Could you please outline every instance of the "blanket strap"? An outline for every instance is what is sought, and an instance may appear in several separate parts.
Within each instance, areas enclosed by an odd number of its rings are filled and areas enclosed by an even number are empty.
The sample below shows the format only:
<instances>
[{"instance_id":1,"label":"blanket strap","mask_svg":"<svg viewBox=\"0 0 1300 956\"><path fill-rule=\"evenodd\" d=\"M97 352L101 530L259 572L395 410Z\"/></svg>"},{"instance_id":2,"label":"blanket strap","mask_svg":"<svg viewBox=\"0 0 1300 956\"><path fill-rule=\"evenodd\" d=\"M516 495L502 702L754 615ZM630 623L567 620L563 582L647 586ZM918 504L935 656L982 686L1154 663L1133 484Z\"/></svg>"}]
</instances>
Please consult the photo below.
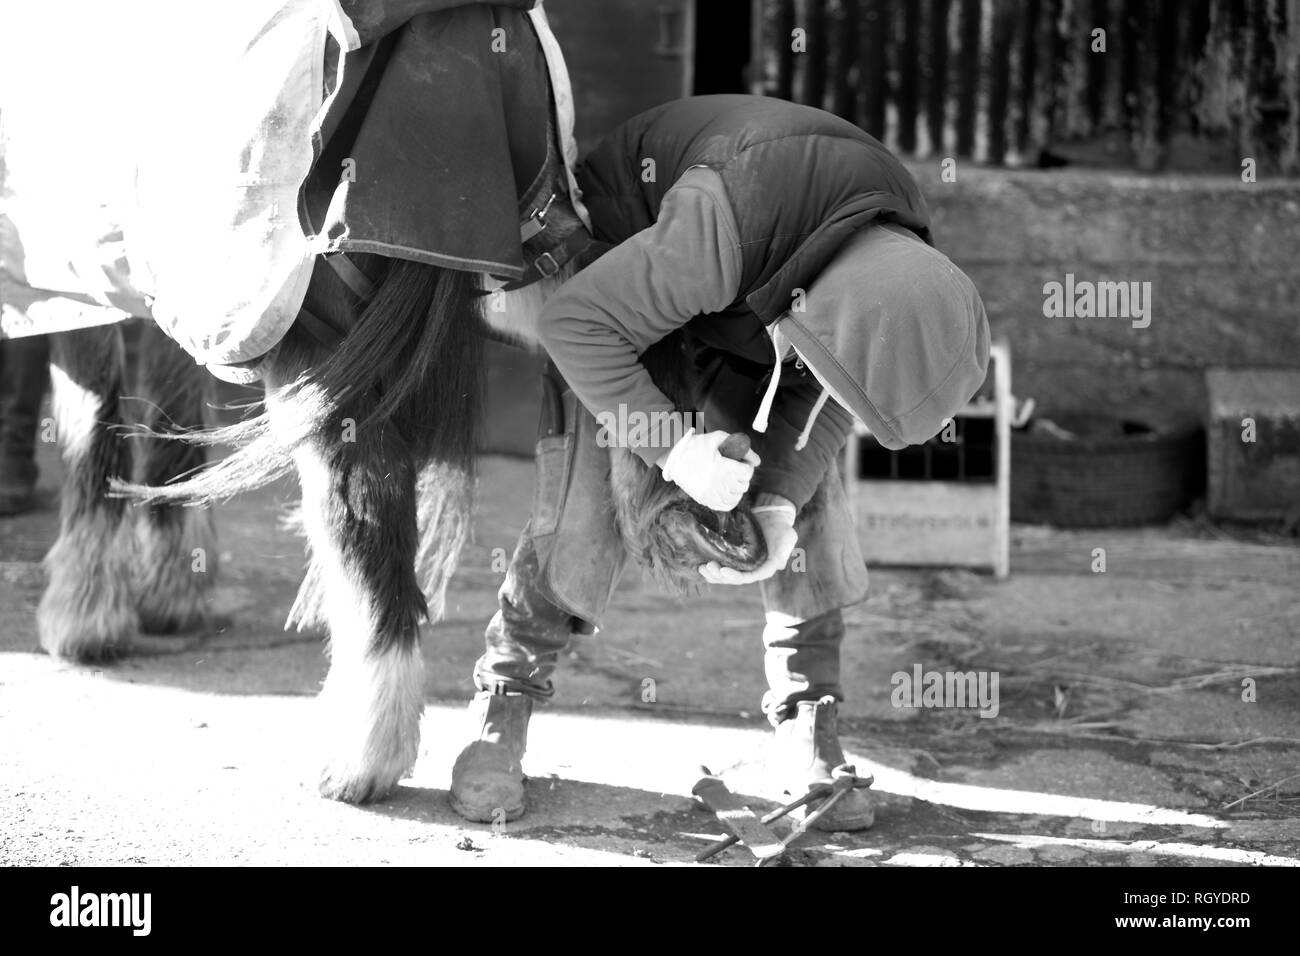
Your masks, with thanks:
<instances>
[{"instance_id":1,"label":"blanket strap","mask_svg":"<svg viewBox=\"0 0 1300 956\"><path fill-rule=\"evenodd\" d=\"M325 260L334 270L339 279L362 301L368 301L374 290L374 284L366 274L344 253L334 253L324 256Z\"/></svg>"},{"instance_id":2,"label":"blanket strap","mask_svg":"<svg viewBox=\"0 0 1300 956\"><path fill-rule=\"evenodd\" d=\"M346 333L312 312L304 306L299 311L296 321L307 334L318 343L328 349L333 349L342 341Z\"/></svg>"}]
</instances>

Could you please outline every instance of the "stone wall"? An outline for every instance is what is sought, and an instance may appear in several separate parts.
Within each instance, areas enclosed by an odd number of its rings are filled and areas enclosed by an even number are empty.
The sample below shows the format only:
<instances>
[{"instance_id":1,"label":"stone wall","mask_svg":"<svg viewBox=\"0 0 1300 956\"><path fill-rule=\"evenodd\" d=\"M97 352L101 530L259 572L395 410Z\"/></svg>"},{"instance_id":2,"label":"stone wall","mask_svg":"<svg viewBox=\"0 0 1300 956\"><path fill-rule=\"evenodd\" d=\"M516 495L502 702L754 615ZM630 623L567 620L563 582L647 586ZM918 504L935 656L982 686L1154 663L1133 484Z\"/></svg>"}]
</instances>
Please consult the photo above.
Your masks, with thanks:
<instances>
[{"instance_id":1,"label":"stone wall","mask_svg":"<svg viewBox=\"0 0 1300 956\"><path fill-rule=\"evenodd\" d=\"M959 168L955 184L940 181L938 163L909 163L930 202L938 246L970 275L982 293L994 332L1011 346L1015 395L1034 398L1041 411L1094 408L1161 422L1203 418L1205 367L1300 367L1300 181L1245 183L1223 177L1153 177L1111 172L1056 170L1038 172ZM492 356L494 397L488 427L488 446L524 454L532 448L538 360L502 349ZM1064 282L1068 272L1081 281L1151 282L1150 326L1136 329L1128 318L1045 318L1043 285L1050 281Z\"/></svg>"},{"instance_id":2,"label":"stone wall","mask_svg":"<svg viewBox=\"0 0 1300 956\"><path fill-rule=\"evenodd\" d=\"M1092 407L1159 418L1202 416L1205 401L1203 372L1206 367L1300 367L1300 180L1247 183L1228 177L1183 177L1072 170L1024 171L958 168L956 182L942 183L938 161L908 164L929 200L938 246L970 275L982 293L995 335L1010 343L1016 396L1033 396L1041 409ZM1065 281L1068 272L1078 280L1150 282L1152 309L1149 327L1137 328L1124 318L1044 317L1044 283Z\"/></svg>"}]
</instances>

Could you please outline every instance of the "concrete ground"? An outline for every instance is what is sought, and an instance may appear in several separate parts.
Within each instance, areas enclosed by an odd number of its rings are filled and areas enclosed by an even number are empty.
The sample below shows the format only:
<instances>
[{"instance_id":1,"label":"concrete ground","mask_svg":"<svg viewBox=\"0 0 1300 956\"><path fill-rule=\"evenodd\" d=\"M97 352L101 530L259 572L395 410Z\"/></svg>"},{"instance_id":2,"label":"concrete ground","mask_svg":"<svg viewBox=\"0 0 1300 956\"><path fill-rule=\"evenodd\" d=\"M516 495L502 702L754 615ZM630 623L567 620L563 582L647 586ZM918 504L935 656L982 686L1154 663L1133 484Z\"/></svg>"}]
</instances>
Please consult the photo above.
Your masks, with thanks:
<instances>
[{"instance_id":1,"label":"concrete ground","mask_svg":"<svg viewBox=\"0 0 1300 956\"><path fill-rule=\"evenodd\" d=\"M293 488L279 485L221 507L220 629L207 636L152 641L147 652L107 668L56 663L39 652L32 616L44 582L40 559L56 533L56 461L46 445L40 510L0 524L0 864L279 864L646 865L687 862L722 831L688 796L701 763L720 771L761 810L777 804L759 772L767 729L757 705L763 689L757 591L715 588L686 604L663 598L646 581L625 581L606 631L571 648L555 702L534 718L527 764L532 811L500 828L464 824L447 805L451 763L468 733L463 713L484 624L530 498L531 463L499 456L483 460L477 530L451 591L449 618L426 632L427 698L421 755L414 774L389 801L364 809L327 802L314 794L313 698L326 669L319 638L281 630L303 566L301 544L274 519L293 501ZM873 597L848 615L843 732L859 771L874 774L879 820L869 833L800 836L790 860L799 865L1243 865L1300 863L1300 548L1284 542L1249 543L1187 521L1164 529L1087 533L1016 527L1011 578L1003 583L967 572L873 571ZM997 672L1001 684L998 716L982 719L975 710L895 708L890 675L922 669ZM724 866L753 862L738 847L716 858ZM1106 571L1091 570L1096 547L1106 548Z\"/></svg>"}]
</instances>

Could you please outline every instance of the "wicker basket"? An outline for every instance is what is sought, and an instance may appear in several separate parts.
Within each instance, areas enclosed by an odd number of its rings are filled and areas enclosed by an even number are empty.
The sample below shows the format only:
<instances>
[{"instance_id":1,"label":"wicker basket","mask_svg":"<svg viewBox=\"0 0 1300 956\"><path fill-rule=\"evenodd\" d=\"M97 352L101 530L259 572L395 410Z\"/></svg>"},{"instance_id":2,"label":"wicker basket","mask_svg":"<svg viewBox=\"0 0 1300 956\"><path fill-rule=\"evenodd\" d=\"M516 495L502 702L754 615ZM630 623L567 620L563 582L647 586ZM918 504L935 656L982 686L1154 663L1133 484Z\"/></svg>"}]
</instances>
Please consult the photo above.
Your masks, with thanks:
<instances>
[{"instance_id":1,"label":"wicker basket","mask_svg":"<svg viewBox=\"0 0 1300 956\"><path fill-rule=\"evenodd\" d=\"M1012 433L1011 516L1013 521L1050 524L1070 528L1142 525L1167 521L1203 491L1205 483L1204 431L1196 424L1163 429L1143 423L1088 413L1054 415L1051 420L1075 437L1063 437L1038 427Z\"/></svg>"}]
</instances>

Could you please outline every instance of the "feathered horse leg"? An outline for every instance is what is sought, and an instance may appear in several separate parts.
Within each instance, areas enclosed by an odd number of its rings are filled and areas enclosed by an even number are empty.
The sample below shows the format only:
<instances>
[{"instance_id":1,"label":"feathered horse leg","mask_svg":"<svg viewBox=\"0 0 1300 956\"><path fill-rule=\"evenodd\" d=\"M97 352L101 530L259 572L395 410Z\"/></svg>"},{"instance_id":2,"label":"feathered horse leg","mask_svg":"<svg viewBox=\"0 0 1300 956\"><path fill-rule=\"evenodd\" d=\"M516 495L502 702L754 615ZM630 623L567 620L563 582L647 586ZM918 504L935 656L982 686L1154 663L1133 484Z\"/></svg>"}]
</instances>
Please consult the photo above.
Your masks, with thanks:
<instances>
[{"instance_id":1,"label":"feathered horse leg","mask_svg":"<svg viewBox=\"0 0 1300 956\"><path fill-rule=\"evenodd\" d=\"M147 633L166 634L206 628L210 621L209 605L217 571L217 546L212 508L183 507L173 503L156 503L140 508L135 527L138 557L134 570L135 594L141 629ZM205 423L206 409L213 393L211 376L153 324L142 327L134 400L128 404L144 434L136 436L134 480L142 485L160 485L204 466L208 457L203 446L168 439L168 432L200 427Z\"/></svg>"},{"instance_id":2,"label":"feathered horse leg","mask_svg":"<svg viewBox=\"0 0 1300 956\"><path fill-rule=\"evenodd\" d=\"M471 473L482 376L481 335L477 281L468 274L397 262L358 328L316 375L332 412L329 424L296 450L295 459L303 491L303 522L311 547L312 567L295 608L295 617L322 619L330 634L331 667L320 698L328 752L319 785L324 796L357 803L384 796L415 765L424 697L419 624L427 616L436 622L469 524ZM357 389L342 369L381 369L370 390Z\"/></svg>"},{"instance_id":3,"label":"feathered horse leg","mask_svg":"<svg viewBox=\"0 0 1300 956\"><path fill-rule=\"evenodd\" d=\"M266 412L239 424L184 437L191 442L233 444L239 450L189 479L164 486L126 486L122 490L150 502L205 502L255 488L296 470L303 492L302 523L308 539L310 566L289 623L322 625L328 631L331 666L319 699L323 766L318 786L325 796L350 802L377 800L392 790L415 763L424 700L419 625L426 616L440 616L442 592L454 568L468 521L474 445L483 370L477 278L416 263L357 255L357 264L375 276L375 291L367 303L358 302L328 267L315 270L304 307L346 334L331 351L294 326L263 369L267 387ZM416 572L417 562L425 571L426 602Z\"/></svg>"},{"instance_id":4,"label":"feathered horse leg","mask_svg":"<svg viewBox=\"0 0 1300 956\"><path fill-rule=\"evenodd\" d=\"M349 802L364 802L385 796L414 765L419 744L419 722L423 709L423 664L419 646L419 625L426 609L413 573L416 549L415 465L408 445L395 429L379 424L359 427L350 441L344 435L358 416L338 413L324 430L296 450L294 457L302 490L303 521L321 594L319 609L329 633L330 667L320 698L322 740L327 748L319 785L324 796ZM341 413L358 411L345 404Z\"/></svg>"},{"instance_id":5,"label":"feathered horse leg","mask_svg":"<svg viewBox=\"0 0 1300 956\"><path fill-rule=\"evenodd\" d=\"M129 448L114 430L121 422L119 405L125 361L122 333L117 324L53 335L51 356L55 429L65 469L61 501L59 536L44 560L49 580L36 614L41 647L54 656L72 660L100 660L128 651L139 625L131 586L134 545L125 501L105 496L110 478L128 473Z\"/></svg>"}]
</instances>

